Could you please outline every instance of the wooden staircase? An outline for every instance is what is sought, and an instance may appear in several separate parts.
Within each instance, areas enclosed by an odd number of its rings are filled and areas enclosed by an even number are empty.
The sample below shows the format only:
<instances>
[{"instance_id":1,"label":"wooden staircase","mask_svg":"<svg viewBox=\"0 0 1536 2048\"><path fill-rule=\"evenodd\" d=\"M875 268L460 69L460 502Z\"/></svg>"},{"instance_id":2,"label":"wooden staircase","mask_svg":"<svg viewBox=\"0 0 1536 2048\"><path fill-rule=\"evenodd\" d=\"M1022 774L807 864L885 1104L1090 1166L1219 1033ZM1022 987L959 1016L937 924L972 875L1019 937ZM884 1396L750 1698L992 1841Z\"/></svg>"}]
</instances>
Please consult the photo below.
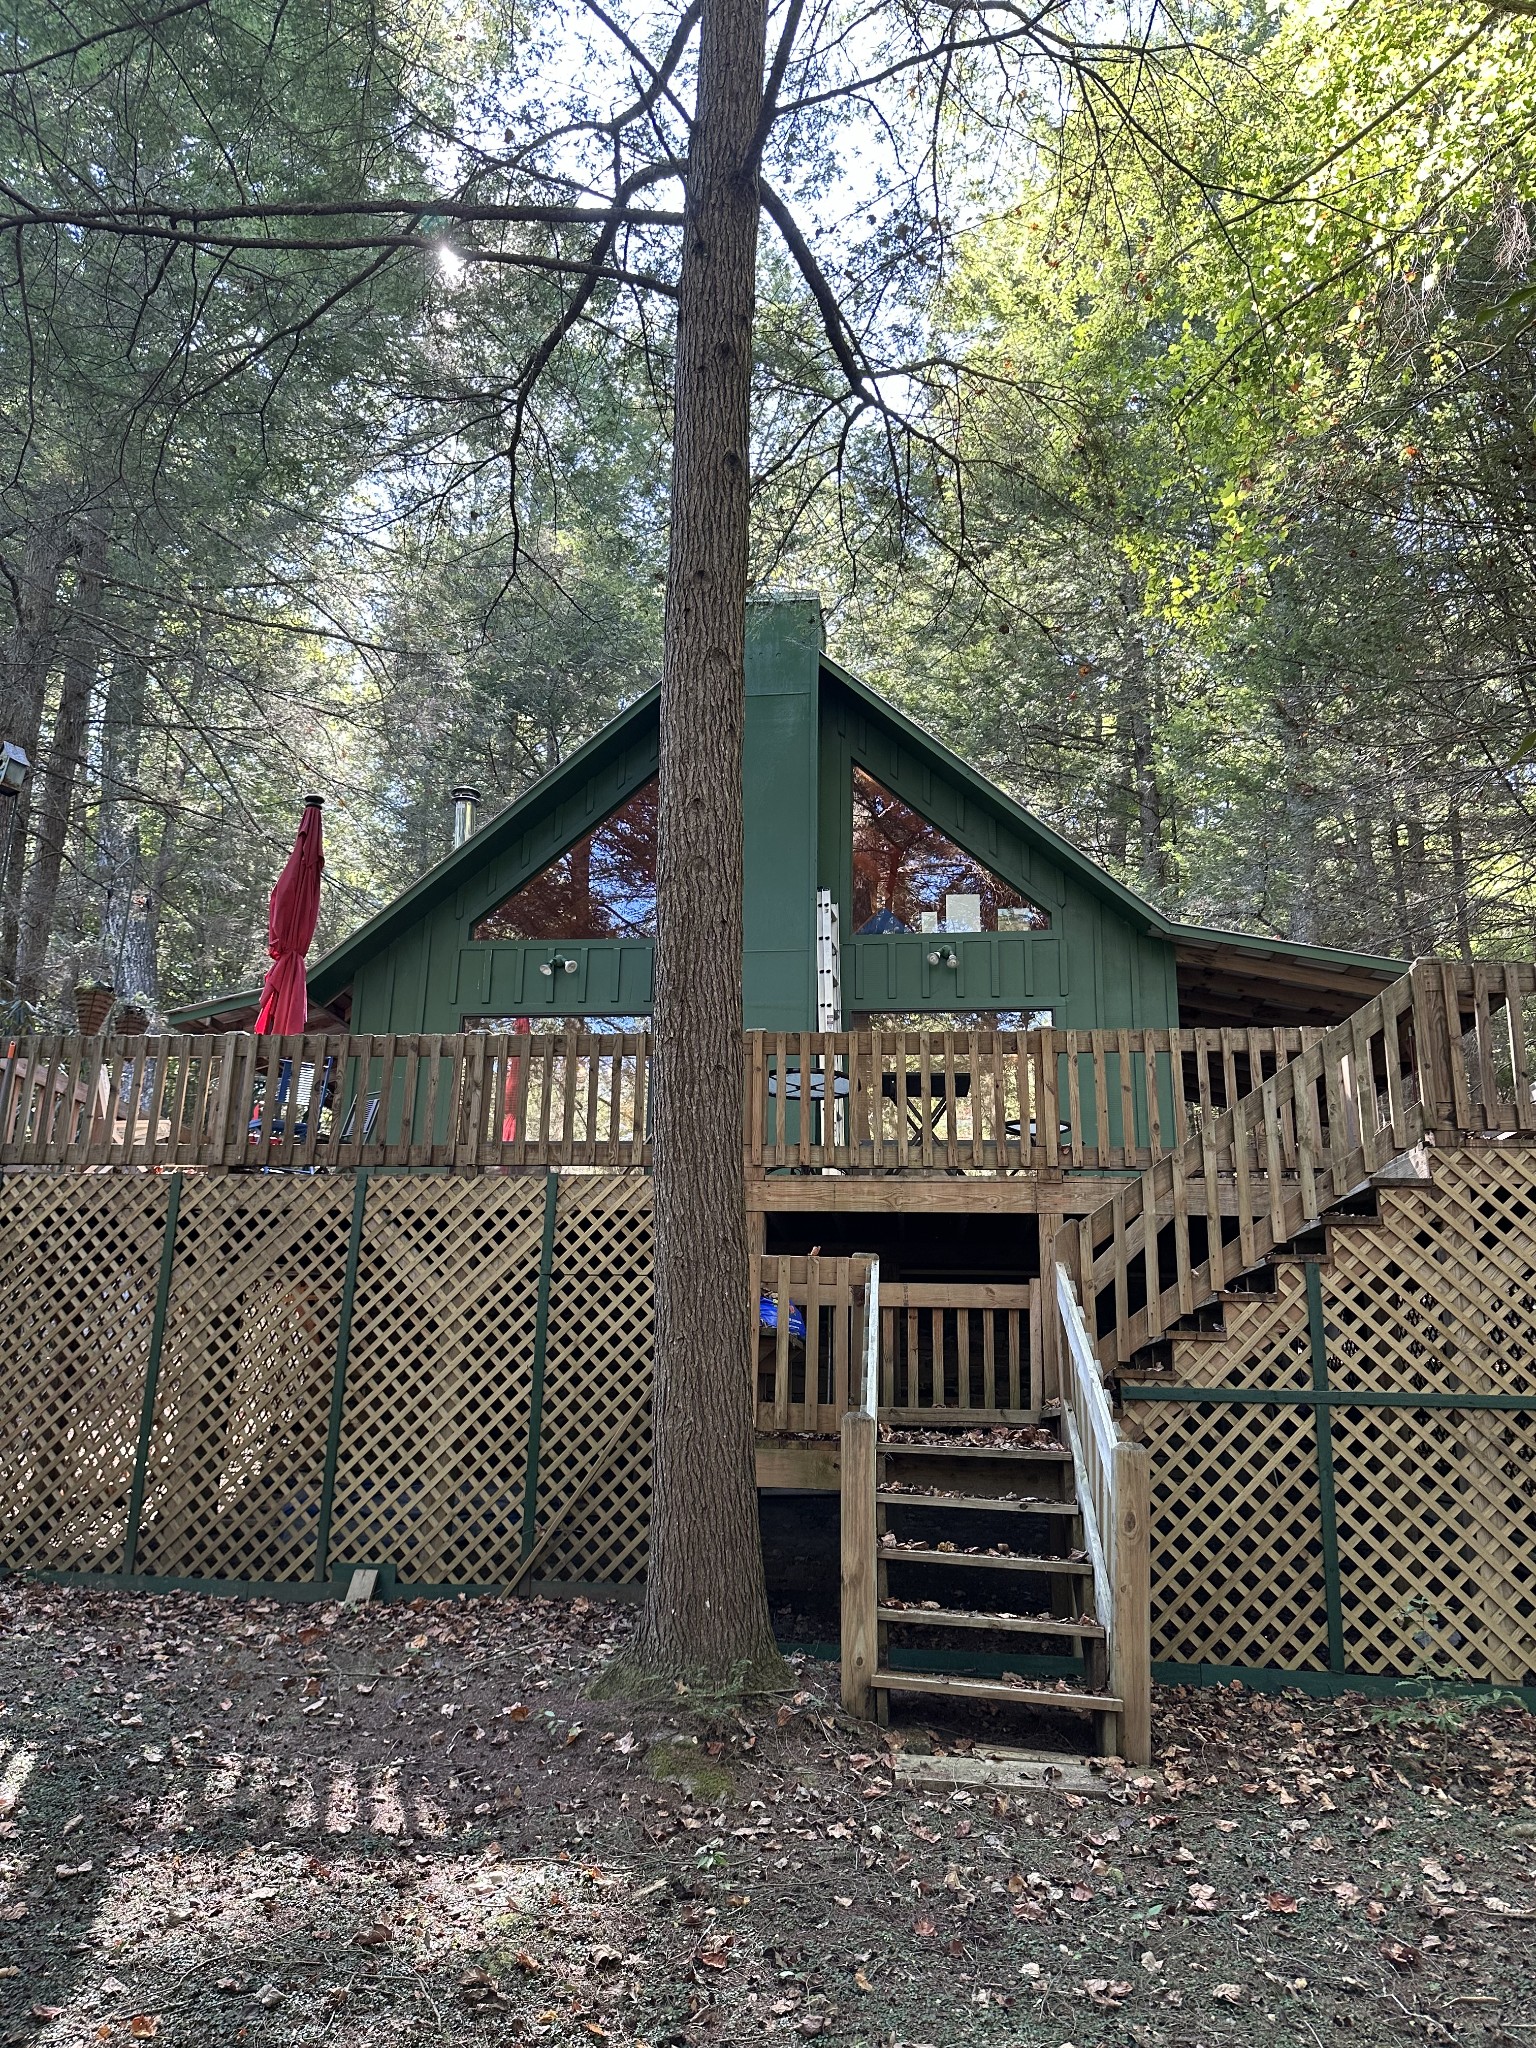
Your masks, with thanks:
<instances>
[{"instance_id":1,"label":"wooden staircase","mask_svg":"<svg viewBox=\"0 0 1536 2048\"><path fill-rule=\"evenodd\" d=\"M1077 1390L1082 1424L1070 1400L1044 1401L1000 1426L977 1427L973 1416L925 1414L921 1428L880 1398L882 1388L878 1261L871 1261L865 1299L867 1345L861 1406L844 1417L842 1454L843 1698L850 1711L887 1721L892 1693L933 1695L1086 1716L1098 1751L1144 1761L1148 1748L1144 1454L1117 1430L1101 1387ZM966 1660L933 1646L933 1638L958 1631L1018 1642L1018 1670L1009 1670L1005 1651L996 1676L952 1667ZM1046 1653L1080 1663L1080 1673L1060 1678L1026 1669ZM902 1638L900 1659L892 1655L892 1635Z\"/></svg>"},{"instance_id":2,"label":"wooden staircase","mask_svg":"<svg viewBox=\"0 0 1536 2048\"><path fill-rule=\"evenodd\" d=\"M963 1428L914 1431L880 1425L875 1446L876 1667L870 1678L878 1719L886 1720L892 1691L958 1696L1036 1708L1070 1709L1093 1717L1101 1751L1115 1751L1123 1702L1108 1693L1104 1651L1108 1632L1092 1610L1092 1565L1086 1553L1072 1454L1051 1425L980 1432ZM1046 1644L1084 1659L1083 1682L1031 1682L1022 1675L997 1680L891 1663L891 1632L918 1637L961 1629L1034 1641L1034 1656ZM938 1582L945 1598L935 1602L926 1589ZM893 1574L904 1591L892 1592Z\"/></svg>"},{"instance_id":3,"label":"wooden staircase","mask_svg":"<svg viewBox=\"0 0 1536 2048\"><path fill-rule=\"evenodd\" d=\"M1536 1137L1536 965L1425 961L1303 1049L1083 1219L1066 1222L1048 1248L1040 1319L1042 1395L1028 1422L1050 1426L1038 1439L960 1442L883 1425L875 1261L867 1291L862 1402L843 1418L843 1700L852 1712L885 1712L892 1692L935 1693L1078 1711L1094 1718L1100 1743L1139 1763L1150 1751L1150 1574L1148 1453L1117 1424L1109 1393L1119 1368L1152 1366L1170 1337L1220 1337L1223 1302L1262 1284L1267 1267L1290 1258L1325 1256L1336 1231L1372 1227L1380 1183L1432 1176L1436 1148ZM893 1664L891 1630L905 1634L964 1629L1071 1643L1081 1655L1082 1682L1068 1688ZM1050 1598L1050 1613L1015 1613L998 1587L1033 1574ZM996 1529L1000 1515L1018 1519L1019 1542L979 1544L961 1567L968 1522ZM965 1574L942 1602L924 1605L923 1575L943 1568Z\"/></svg>"},{"instance_id":4,"label":"wooden staircase","mask_svg":"<svg viewBox=\"0 0 1536 2048\"><path fill-rule=\"evenodd\" d=\"M1530 965L1423 962L1338 1025L1084 1219L1064 1224L1053 1245L1058 1304L1078 1304L1092 1348L1105 1371L1152 1361L1161 1339L1200 1332L1201 1319L1257 1270L1308 1242L1325 1251L1329 1232L1375 1221L1374 1184L1387 1177L1430 1176L1434 1147L1536 1133L1536 1053L1530 1011L1536 973Z\"/></svg>"}]
</instances>

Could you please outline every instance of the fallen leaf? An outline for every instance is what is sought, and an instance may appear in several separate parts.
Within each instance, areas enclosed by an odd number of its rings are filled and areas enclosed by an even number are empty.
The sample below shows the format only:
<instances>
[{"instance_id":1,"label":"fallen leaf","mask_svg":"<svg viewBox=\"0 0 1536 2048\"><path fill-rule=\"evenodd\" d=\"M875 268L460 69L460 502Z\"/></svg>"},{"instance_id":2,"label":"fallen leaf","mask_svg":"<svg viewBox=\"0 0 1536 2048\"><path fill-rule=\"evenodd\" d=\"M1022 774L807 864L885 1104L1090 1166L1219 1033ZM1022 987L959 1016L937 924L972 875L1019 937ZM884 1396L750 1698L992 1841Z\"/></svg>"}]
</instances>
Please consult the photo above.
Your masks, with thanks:
<instances>
[{"instance_id":1,"label":"fallen leaf","mask_svg":"<svg viewBox=\"0 0 1536 2048\"><path fill-rule=\"evenodd\" d=\"M1265 1905L1271 1913L1294 1915L1298 1911L1297 1900L1289 1894L1277 1890L1273 1890L1266 1894Z\"/></svg>"},{"instance_id":2,"label":"fallen leaf","mask_svg":"<svg viewBox=\"0 0 1536 2048\"><path fill-rule=\"evenodd\" d=\"M391 1944L393 1938L391 1929L382 1922L376 1922L358 1932L353 1938L354 1945L366 1947L380 1947Z\"/></svg>"}]
</instances>

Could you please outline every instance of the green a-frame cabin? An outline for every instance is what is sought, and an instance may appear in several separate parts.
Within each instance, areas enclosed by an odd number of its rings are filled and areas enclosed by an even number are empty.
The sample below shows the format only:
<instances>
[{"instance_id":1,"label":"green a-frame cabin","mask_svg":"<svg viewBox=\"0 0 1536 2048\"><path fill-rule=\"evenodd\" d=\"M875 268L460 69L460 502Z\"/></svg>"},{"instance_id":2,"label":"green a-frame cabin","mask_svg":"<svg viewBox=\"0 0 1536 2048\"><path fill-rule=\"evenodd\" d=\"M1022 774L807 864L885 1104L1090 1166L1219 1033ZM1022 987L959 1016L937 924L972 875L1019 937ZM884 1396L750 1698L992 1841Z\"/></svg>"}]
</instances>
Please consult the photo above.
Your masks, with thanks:
<instances>
[{"instance_id":1,"label":"green a-frame cabin","mask_svg":"<svg viewBox=\"0 0 1536 2048\"><path fill-rule=\"evenodd\" d=\"M745 783L744 1023L749 1030L804 1031L828 1024L817 998L818 892L838 907L841 1029L866 1021L1048 1023L1059 1029L1327 1024L1340 1020L1403 971L1401 962L1178 923L1127 888L825 654L819 601L800 595L753 600L748 612ZM657 693L651 690L310 969L311 1028L373 1033L459 1032L485 1022L643 1018L651 1008ZM244 991L180 1008L172 1028L196 1031L248 1028L258 998Z\"/></svg>"}]
</instances>

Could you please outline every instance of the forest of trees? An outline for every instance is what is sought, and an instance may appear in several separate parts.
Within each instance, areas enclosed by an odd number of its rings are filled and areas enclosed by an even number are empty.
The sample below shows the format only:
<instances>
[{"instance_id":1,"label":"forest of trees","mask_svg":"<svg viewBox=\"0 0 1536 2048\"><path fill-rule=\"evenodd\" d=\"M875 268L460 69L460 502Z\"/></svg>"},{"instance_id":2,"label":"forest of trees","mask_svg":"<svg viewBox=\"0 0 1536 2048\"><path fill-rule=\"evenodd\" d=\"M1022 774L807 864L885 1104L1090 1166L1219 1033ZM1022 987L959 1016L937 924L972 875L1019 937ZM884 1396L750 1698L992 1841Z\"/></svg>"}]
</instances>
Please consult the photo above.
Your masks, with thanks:
<instances>
[{"instance_id":1,"label":"forest of trees","mask_svg":"<svg viewBox=\"0 0 1536 2048\"><path fill-rule=\"evenodd\" d=\"M1473 13L1363 0L1131 10L1111 34L1100 11L1010 9L791 5L768 14L780 114L766 147L754 371L752 577L822 591L833 651L1136 887L1176 914L1370 950L1531 953L1536 889L1536 261L1532 254L1536 20L1524 1ZM326 795L328 869L318 945L336 938L446 850L455 783L505 802L655 679L662 658L678 218L664 183L668 106L690 87L689 13L336 0L187 0L161 8L14 0L0 44L0 731L36 764L6 844L0 990L14 1020L67 1026L80 980L103 979L151 1012L260 972L268 891L309 789ZM616 92L655 133L646 167L609 117ZM590 227L621 188L620 231ZM612 145L606 193L590 167Z\"/></svg>"}]
</instances>

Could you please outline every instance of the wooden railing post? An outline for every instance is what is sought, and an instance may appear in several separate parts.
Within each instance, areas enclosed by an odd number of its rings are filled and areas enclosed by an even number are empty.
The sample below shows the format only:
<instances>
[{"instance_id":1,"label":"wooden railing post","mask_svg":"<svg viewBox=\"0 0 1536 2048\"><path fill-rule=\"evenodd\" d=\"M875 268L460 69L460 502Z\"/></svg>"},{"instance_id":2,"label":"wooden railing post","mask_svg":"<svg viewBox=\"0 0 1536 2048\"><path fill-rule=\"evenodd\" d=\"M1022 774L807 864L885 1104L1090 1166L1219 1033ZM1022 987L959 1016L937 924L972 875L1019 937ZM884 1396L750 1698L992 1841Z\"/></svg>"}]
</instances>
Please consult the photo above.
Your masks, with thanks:
<instances>
[{"instance_id":1,"label":"wooden railing post","mask_svg":"<svg viewBox=\"0 0 1536 2048\"><path fill-rule=\"evenodd\" d=\"M1112 1542L1112 1622L1109 1646L1109 1686L1122 1701L1121 1734L1122 1755L1129 1764L1146 1764L1151 1760L1150 1669L1150 1457L1146 1446L1122 1437L1114 1448L1111 1490L1114 1507Z\"/></svg>"},{"instance_id":2,"label":"wooden railing post","mask_svg":"<svg viewBox=\"0 0 1536 2048\"><path fill-rule=\"evenodd\" d=\"M844 1708L857 1718L868 1718L872 1677L878 1656L876 1471L877 1415L880 1364L879 1261L873 1258L866 1283L861 1396L858 1406L845 1414L842 1424L840 1495L841 1583L841 1698Z\"/></svg>"},{"instance_id":3,"label":"wooden railing post","mask_svg":"<svg viewBox=\"0 0 1536 2048\"><path fill-rule=\"evenodd\" d=\"M1424 958L1415 962L1410 971L1413 996L1412 1009L1419 1092L1426 1123L1431 1129L1447 1127L1455 1122L1455 1091L1452 1066L1453 1050L1447 1019L1446 991L1440 962Z\"/></svg>"}]
</instances>

